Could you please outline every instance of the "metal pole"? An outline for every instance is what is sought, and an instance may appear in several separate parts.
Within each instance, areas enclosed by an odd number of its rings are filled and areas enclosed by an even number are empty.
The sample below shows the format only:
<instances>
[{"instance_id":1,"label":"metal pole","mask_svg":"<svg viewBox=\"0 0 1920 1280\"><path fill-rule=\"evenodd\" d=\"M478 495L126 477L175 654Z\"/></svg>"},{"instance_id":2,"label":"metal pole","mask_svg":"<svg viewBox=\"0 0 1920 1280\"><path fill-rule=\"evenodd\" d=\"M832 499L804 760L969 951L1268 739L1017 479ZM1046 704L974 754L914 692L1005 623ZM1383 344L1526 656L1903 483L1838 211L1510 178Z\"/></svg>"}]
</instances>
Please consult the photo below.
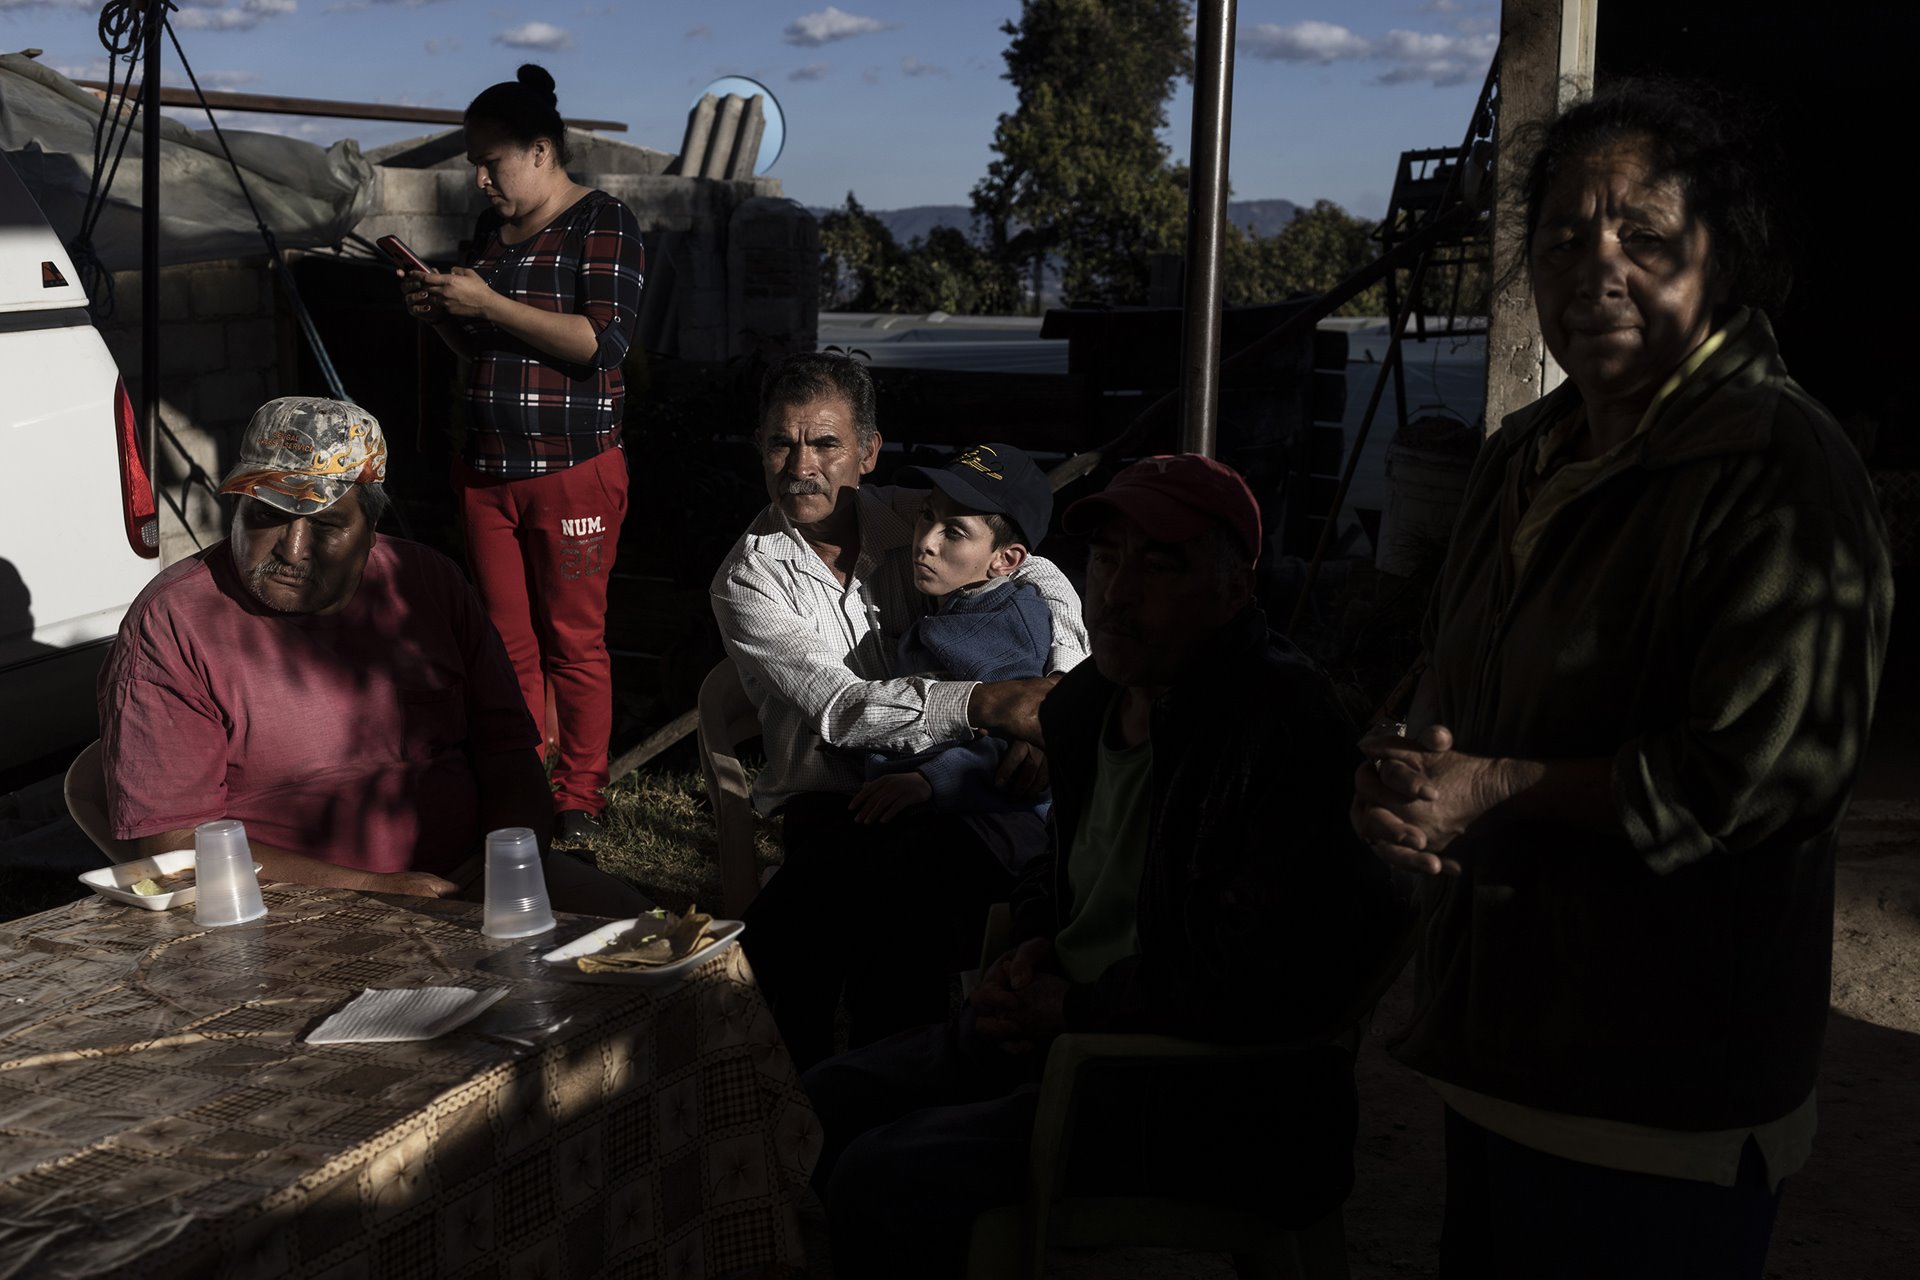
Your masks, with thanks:
<instances>
[{"instance_id":1,"label":"metal pole","mask_svg":"<svg viewBox=\"0 0 1920 1280\"><path fill-rule=\"evenodd\" d=\"M142 303L142 353L141 362L142 418L146 433L146 467L156 489L163 483L157 465L160 387L160 261L159 238L161 83L162 40L168 7L166 0L154 0L147 7L144 30L142 109L143 142L142 161L142 236L141 259Z\"/></svg>"},{"instance_id":2,"label":"metal pole","mask_svg":"<svg viewBox=\"0 0 1920 1280\"><path fill-rule=\"evenodd\" d=\"M1236 0L1201 0L1196 21L1196 50L1181 371L1182 397L1182 449L1212 457L1216 452L1218 383L1222 324L1221 269L1223 226L1227 196Z\"/></svg>"}]
</instances>

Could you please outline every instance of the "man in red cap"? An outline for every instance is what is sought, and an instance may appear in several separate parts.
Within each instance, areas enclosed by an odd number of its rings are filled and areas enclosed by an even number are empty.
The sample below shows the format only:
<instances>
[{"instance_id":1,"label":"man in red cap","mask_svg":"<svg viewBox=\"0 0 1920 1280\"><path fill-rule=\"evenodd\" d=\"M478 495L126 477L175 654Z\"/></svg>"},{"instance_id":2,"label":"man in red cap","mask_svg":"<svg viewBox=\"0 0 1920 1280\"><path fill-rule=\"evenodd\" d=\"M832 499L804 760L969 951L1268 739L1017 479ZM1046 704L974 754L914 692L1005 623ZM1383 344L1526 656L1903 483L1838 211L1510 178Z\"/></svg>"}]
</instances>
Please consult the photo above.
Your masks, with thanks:
<instances>
[{"instance_id":1,"label":"man in red cap","mask_svg":"<svg viewBox=\"0 0 1920 1280\"><path fill-rule=\"evenodd\" d=\"M1040 708L1054 795L1052 844L1013 890L1013 947L987 970L966 1011L951 1024L908 1033L820 1064L804 1078L827 1136L815 1179L828 1206L837 1276L957 1274L975 1214L1022 1198L1039 1077L1050 1040L1063 1031L1163 1033L1213 1042L1271 1043L1334 1035L1361 1013L1355 1006L1403 929L1406 914L1345 823L1355 731L1324 675L1287 642L1271 635L1252 594L1262 532L1258 506L1237 472L1206 457L1189 454L1145 459L1066 512L1065 528L1091 542L1085 600L1093 659L1065 675ZM1305 1224L1339 1203L1349 1182L1354 1113L1350 1059L1339 1049L1301 1056L1299 1068L1226 1090L1160 1077L1101 1101L1075 1131L1088 1192L1253 1200ZM1231 1135L1280 1130L1290 1135L1285 1155L1235 1145Z\"/></svg>"}]
</instances>

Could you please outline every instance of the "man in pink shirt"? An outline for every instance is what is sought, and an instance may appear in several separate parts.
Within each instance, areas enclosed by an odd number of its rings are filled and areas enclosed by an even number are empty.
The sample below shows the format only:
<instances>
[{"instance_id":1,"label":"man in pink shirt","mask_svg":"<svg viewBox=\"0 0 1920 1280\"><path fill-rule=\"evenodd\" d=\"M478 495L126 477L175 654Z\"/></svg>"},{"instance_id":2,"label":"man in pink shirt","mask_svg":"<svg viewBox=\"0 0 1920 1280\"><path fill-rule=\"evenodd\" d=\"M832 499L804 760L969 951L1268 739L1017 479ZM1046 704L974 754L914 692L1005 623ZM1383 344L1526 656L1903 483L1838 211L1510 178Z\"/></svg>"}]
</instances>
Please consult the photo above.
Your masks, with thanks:
<instances>
[{"instance_id":1,"label":"man in pink shirt","mask_svg":"<svg viewBox=\"0 0 1920 1280\"><path fill-rule=\"evenodd\" d=\"M424 546L374 533L384 507L385 444L377 421L354 404L287 396L256 412L221 492L240 495L229 538L163 571L131 605L98 688L111 831L143 854L190 846L195 825L224 816L244 821L265 879L425 896L453 895L474 881L486 830L530 826L545 844L551 805L533 726L504 647L454 562ZM555 907L628 915L651 905L624 883L563 855L547 862Z\"/></svg>"}]
</instances>

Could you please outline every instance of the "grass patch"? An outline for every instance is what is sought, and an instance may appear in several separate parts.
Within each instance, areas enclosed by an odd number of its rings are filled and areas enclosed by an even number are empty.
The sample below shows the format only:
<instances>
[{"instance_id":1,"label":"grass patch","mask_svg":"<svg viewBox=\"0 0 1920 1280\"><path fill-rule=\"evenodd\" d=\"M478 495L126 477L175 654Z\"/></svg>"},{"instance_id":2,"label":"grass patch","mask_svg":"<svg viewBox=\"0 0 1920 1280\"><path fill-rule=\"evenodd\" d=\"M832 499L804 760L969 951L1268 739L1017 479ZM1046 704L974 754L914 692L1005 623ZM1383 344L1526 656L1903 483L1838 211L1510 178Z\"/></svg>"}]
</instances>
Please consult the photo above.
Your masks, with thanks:
<instances>
[{"instance_id":1,"label":"grass patch","mask_svg":"<svg viewBox=\"0 0 1920 1280\"><path fill-rule=\"evenodd\" d=\"M600 868L631 882L660 905L678 913L695 904L718 913L722 899L715 824L702 779L697 773L643 772L625 777L607 791L608 805L602 816L606 831L594 848ZM761 869L778 864L781 855L779 821L755 817L756 858Z\"/></svg>"}]
</instances>

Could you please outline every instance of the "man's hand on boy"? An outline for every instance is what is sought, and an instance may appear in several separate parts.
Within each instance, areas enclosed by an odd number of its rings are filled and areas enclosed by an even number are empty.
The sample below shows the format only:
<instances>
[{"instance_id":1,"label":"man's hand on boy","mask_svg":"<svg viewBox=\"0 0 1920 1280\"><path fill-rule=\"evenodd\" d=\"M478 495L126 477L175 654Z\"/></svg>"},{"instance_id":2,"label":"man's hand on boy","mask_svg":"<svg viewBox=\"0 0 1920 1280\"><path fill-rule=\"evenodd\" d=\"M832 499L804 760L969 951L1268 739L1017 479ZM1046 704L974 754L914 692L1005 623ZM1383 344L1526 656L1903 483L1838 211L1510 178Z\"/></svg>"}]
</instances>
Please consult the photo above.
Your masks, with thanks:
<instances>
[{"instance_id":1,"label":"man's hand on boy","mask_svg":"<svg viewBox=\"0 0 1920 1280\"><path fill-rule=\"evenodd\" d=\"M1044 746L1038 715L1039 707L1061 678L1060 672L1047 676L975 684L969 697L968 712L969 722L974 728Z\"/></svg>"},{"instance_id":2,"label":"man's hand on boy","mask_svg":"<svg viewBox=\"0 0 1920 1280\"><path fill-rule=\"evenodd\" d=\"M890 822L916 806L932 801L934 789L919 770L905 772L886 774L869 781L852 797L849 807L857 824L873 824Z\"/></svg>"}]
</instances>

